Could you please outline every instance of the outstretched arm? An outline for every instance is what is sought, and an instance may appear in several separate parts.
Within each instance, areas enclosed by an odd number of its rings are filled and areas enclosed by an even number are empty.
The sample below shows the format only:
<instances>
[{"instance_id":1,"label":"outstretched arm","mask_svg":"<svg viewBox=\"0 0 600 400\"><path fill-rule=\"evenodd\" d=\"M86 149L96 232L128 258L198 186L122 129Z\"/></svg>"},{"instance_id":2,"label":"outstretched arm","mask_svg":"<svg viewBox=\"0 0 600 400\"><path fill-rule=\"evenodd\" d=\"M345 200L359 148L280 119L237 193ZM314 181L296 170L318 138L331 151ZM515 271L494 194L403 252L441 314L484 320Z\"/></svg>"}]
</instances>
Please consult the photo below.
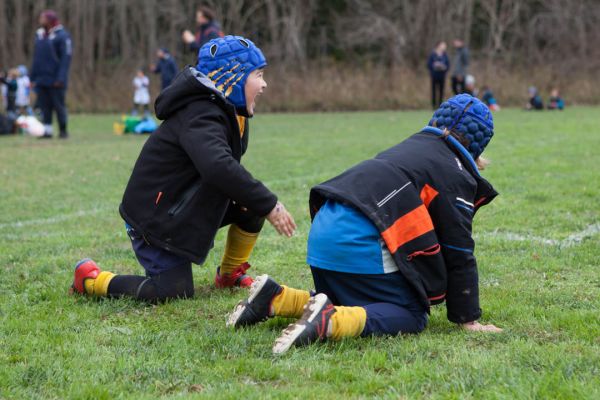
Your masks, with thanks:
<instances>
[{"instance_id":1,"label":"outstretched arm","mask_svg":"<svg viewBox=\"0 0 600 400\"><path fill-rule=\"evenodd\" d=\"M292 235L296 227L294 220L277 198L263 183L253 177L233 156L227 140L227 134L222 121L217 117L209 117L205 115L195 117L189 124L188 132L181 137L181 142L184 149L189 156L205 182L215 187L237 203L258 215L266 217L279 233L288 236Z\"/></svg>"},{"instance_id":2,"label":"outstretched arm","mask_svg":"<svg viewBox=\"0 0 600 400\"><path fill-rule=\"evenodd\" d=\"M474 253L475 244L472 235L472 224L474 209L473 204L468 200L471 196L464 193L441 193L430 205L430 211L434 220L444 222L436 224L436 232L438 236L447 270L448 281L446 298L447 314L448 319L471 331L499 331L494 325L481 325L477 321L482 315L479 300L479 290L477 262Z\"/></svg>"}]
</instances>

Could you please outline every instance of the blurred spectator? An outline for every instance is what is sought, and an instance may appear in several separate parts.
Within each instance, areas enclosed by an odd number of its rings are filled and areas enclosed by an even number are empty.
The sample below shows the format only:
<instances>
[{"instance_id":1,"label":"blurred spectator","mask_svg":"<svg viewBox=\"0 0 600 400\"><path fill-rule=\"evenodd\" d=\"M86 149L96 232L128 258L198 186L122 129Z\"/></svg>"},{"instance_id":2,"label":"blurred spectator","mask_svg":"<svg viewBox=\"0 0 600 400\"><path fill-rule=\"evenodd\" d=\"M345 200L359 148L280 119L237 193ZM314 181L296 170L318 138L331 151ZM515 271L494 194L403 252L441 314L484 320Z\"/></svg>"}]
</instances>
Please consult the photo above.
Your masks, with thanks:
<instances>
[{"instance_id":1,"label":"blurred spectator","mask_svg":"<svg viewBox=\"0 0 600 400\"><path fill-rule=\"evenodd\" d=\"M22 65L17 67L19 74L17 81L17 90L15 103L17 108L20 115L32 115L33 113L30 104L30 90L31 84L26 66Z\"/></svg>"},{"instance_id":2,"label":"blurred spectator","mask_svg":"<svg viewBox=\"0 0 600 400\"><path fill-rule=\"evenodd\" d=\"M156 53L158 60L157 64L152 64L149 69L156 74L160 74L161 78L161 90L162 90L169 86L176 75L178 71L178 67L173 57L166 48L159 48Z\"/></svg>"},{"instance_id":3,"label":"blurred spectator","mask_svg":"<svg viewBox=\"0 0 600 400\"><path fill-rule=\"evenodd\" d=\"M558 89L554 88L551 92L551 94L547 108L550 110L563 110L564 108L564 101L561 97Z\"/></svg>"},{"instance_id":4,"label":"blurred spectator","mask_svg":"<svg viewBox=\"0 0 600 400\"><path fill-rule=\"evenodd\" d=\"M55 110L58 119L60 132L59 138L68 138L67 125L67 112L65 104L65 98L68 81L68 77L72 53L72 45L70 35L60 23L56 11L46 10L41 13L39 20L41 27L37 30L34 47L33 64L31 71L31 80L35 88L41 110L46 131L42 138L52 138L52 115Z\"/></svg>"},{"instance_id":5,"label":"blurred spectator","mask_svg":"<svg viewBox=\"0 0 600 400\"><path fill-rule=\"evenodd\" d=\"M467 74L464 79L464 88L463 93L466 93L472 96L477 97L478 93L478 91L475 85L476 81L474 76L469 74Z\"/></svg>"},{"instance_id":6,"label":"blurred spectator","mask_svg":"<svg viewBox=\"0 0 600 400\"><path fill-rule=\"evenodd\" d=\"M437 43L434 49L431 53L428 59L427 66L429 70L431 79L431 100L433 109L437 109L443 100L444 98L444 88L446 76L449 68L449 59L446 52L447 46L445 42L442 41Z\"/></svg>"},{"instance_id":7,"label":"blurred spectator","mask_svg":"<svg viewBox=\"0 0 600 400\"><path fill-rule=\"evenodd\" d=\"M215 19L215 13L211 8L204 6L200 6L196 12L196 22L197 26L195 35L189 30L185 30L182 34L182 38L184 42L196 57L200 48L208 41L219 37L223 37L224 35L219 24Z\"/></svg>"},{"instance_id":8,"label":"blurred spectator","mask_svg":"<svg viewBox=\"0 0 600 400\"><path fill-rule=\"evenodd\" d=\"M491 111L496 111L500 110L500 106L499 106L495 97L491 89L487 86L483 86L482 89L483 94L482 96L482 100L488 107Z\"/></svg>"},{"instance_id":9,"label":"blurred spectator","mask_svg":"<svg viewBox=\"0 0 600 400\"><path fill-rule=\"evenodd\" d=\"M15 119L13 117L0 113L0 135L9 134L15 133L16 131Z\"/></svg>"},{"instance_id":10,"label":"blurred spectator","mask_svg":"<svg viewBox=\"0 0 600 400\"><path fill-rule=\"evenodd\" d=\"M0 83L6 86L6 111L9 116L14 116L16 119L16 98L18 86L17 83L18 73L18 69L10 69L6 75L0 73Z\"/></svg>"},{"instance_id":11,"label":"blurred spectator","mask_svg":"<svg viewBox=\"0 0 600 400\"><path fill-rule=\"evenodd\" d=\"M134 107L132 111L132 115L137 115L139 111L143 111L144 115L148 116L150 114L149 109L150 98L149 87L149 78L145 75L144 71L141 67L137 72L137 73L132 82L134 89L134 97L133 99Z\"/></svg>"},{"instance_id":12,"label":"blurred spectator","mask_svg":"<svg viewBox=\"0 0 600 400\"><path fill-rule=\"evenodd\" d=\"M459 94L464 92L465 86L465 78L467 74L468 70L469 60L469 53L468 49L464 44L463 40L459 39L456 39L452 42L455 49L455 53L453 61L453 69L451 77L452 87L454 94Z\"/></svg>"},{"instance_id":13,"label":"blurred spectator","mask_svg":"<svg viewBox=\"0 0 600 400\"><path fill-rule=\"evenodd\" d=\"M542 98L541 97L538 92L537 88L533 86L532 86L528 88L529 100L525 107L528 110L543 110L544 107Z\"/></svg>"}]
</instances>

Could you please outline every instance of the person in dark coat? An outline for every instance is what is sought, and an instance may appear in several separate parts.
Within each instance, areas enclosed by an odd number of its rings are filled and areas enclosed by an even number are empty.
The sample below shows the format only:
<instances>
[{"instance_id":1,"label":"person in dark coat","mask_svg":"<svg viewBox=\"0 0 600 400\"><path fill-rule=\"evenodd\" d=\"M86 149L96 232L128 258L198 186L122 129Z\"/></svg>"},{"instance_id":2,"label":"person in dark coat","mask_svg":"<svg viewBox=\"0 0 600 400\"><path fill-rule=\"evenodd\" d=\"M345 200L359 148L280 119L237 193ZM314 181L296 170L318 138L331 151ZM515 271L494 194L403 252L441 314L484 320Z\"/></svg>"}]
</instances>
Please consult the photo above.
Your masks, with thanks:
<instances>
[{"instance_id":1,"label":"person in dark coat","mask_svg":"<svg viewBox=\"0 0 600 400\"><path fill-rule=\"evenodd\" d=\"M65 99L72 53L72 45L70 35L60 23L57 13L49 9L41 13L39 20L41 26L36 33L32 66L30 79L37 95L37 101L42 112L42 117L46 132L44 138L52 138L52 113L56 112L60 131L59 138L68 138L67 123L67 110L65 104Z\"/></svg>"},{"instance_id":2,"label":"person in dark coat","mask_svg":"<svg viewBox=\"0 0 600 400\"><path fill-rule=\"evenodd\" d=\"M470 56L468 48L462 39L454 39L453 44L455 51L453 62L453 67L451 77L452 89L455 95L462 93L465 91L466 82L465 81L468 74L468 69L470 61Z\"/></svg>"},{"instance_id":3,"label":"person in dark coat","mask_svg":"<svg viewBox=\"0 0 600 400\"><path fill-rule=\"evenodd\" d=\"M92 260L85 259L76 264L73 291L82 294L104 297L126 296L149 302L193 296L194 292L191 263L203 264L220 227L229 226L223 259L216 272L215 284L218 288L249 287L254 280L245 272L251 267L247 262L266 218L280 234L291 236L296 228L293 218L274 194L241 165L240 161L248 146L249 132L248 118L254 114L255 98L267 87L262 75L266 61L261 51L249 40L234 35L208 42L200 51L197 66L184 68L170 85L158 97L155 104L156 116L164 122L146 142L133 169L119 209L138 260L145 270L146 276L120 275L100 270Z\"/></svg>"},{"instance_id":4,"label":"person in dark coat","mask_svg":"<svg viewBox=\"0 0 600 400\"><path fill-rule=\"evenodd\" d=\"M250 291L249 298L239 303L228 319L228 325L236 327L251 325L275 316L301 318L289 326L275 342L273 353L282 353L295 345L304 345L318 341L363 336L421 332L426 326L430 306L445 301L449 320L468 330L500 332L499 328L477 322L482 316L479 300L478 274L472 234L472 219L478 210L497 196L497 192L480 174L479 170L483 163L481 155L493 135L493 118L487 107L477 98L464 94L449 99L435 112L428 126L399 144L349 169L338 176L312 188L309 202L312 224L308 240L307 262L310 266L317 295L280 285L267 275L259 276Z\"/></svg>"},{"instance_id":5,"label":"person in dark coat","mask_svg":"<svg viewBox=\"0 0 600 400\"><path fill-rule=\"evenodd\" d=\"M442 41L437 43L434 49L431 53L428 59L427 66L430 73L431 81L431 96L432 106L434 110L438 108L444 98L444 90L446 75L450 67L450 64L448 56L446 52L447 46L445 42Z\"/></svg>"},{"instance_id":6,"label":"person in dark coat","mask_svg":"<svg viewBox=\"0 0 600 400\"><path fill-rule=\"evenodd\" d=\"M219 24L215 18L215 13L210 7L202 6L196 10L196 23L197 25L195 34L188 30L185 30L182 34L182 38L184 42L192 52L196 55L202 46L209 41L224 36L224 35Z\"/></svg>"},{"instance_id":7,"label":"person in dark coat","mask_svg":"<svg viewBox=\"0 0 600 400\"><path fill-rule=\"evenodd\" d=\"M158 63L150 65L150 70L156 74L160 74L161 80L161 90L163 90L170 85L173 80L178 72L178 67L176 62L173 56L169 52L166 48L160 48L156 50L156 55L158 59Z\"/></svg>"}]
</instances>

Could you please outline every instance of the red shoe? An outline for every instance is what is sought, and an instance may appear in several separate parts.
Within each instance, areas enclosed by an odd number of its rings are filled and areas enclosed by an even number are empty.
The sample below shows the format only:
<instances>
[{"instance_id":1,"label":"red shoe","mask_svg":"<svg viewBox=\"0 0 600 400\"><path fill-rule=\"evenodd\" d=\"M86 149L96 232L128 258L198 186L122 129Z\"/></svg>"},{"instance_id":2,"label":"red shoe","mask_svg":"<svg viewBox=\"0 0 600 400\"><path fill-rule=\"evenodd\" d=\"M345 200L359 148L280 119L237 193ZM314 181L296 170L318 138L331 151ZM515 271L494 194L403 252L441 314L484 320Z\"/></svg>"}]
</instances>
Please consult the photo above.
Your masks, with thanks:
<instances>
[{"instance_id":1,"label":"red shoe","mask_svg":"<svg viewBox=\"0 0 600 400\"><path fill-rule=\"evenodd\" d=\"M246 271L251 267L249 263L245 263L240 265L232 272L228 274L220 275L220 267L217 268L217 272L215 278L215 286L218 288L229 288L234 287L249 288L254 281L253 278L248 275L246 275Z\"/></svg>"},{"instance_id":2,"label":"red shoe","mask_svg":"<svg viewBox=\"0 0 600 400\"><path fill-rule=\"evenodd\" d=\"M71 288L71 292L76 292L80 294L86 294L84 283L85 279L94 279L98 276L101 271L94 261L88 258L86 258L78 262L75 267L74 274L74 280Z\"/></svg>"}]
</instances>

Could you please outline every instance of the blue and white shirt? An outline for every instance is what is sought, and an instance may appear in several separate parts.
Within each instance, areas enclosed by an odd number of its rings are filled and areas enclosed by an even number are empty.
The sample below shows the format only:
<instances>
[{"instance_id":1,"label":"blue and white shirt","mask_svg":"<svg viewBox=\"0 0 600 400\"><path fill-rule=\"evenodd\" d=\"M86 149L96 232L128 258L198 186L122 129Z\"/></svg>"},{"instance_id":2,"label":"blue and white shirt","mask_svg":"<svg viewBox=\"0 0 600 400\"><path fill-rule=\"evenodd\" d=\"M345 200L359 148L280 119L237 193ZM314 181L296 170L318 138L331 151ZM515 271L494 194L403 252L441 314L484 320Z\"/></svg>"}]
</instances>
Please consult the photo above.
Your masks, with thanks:
<instances>
[{"instance_id":1,"label":"blue and white shirt","mask_svg":"<svg viewBox=\"0 0 600 400\"><path fill-rule=\"evenodd\" d=\"M382 274L396 272L398 268L391 256L376 227L364 214L352 207L329 199L320 209L314 219L309 233L307 255L307 263L314 267L341 272L361 274Z\"/></svg>"}]
</instances>

